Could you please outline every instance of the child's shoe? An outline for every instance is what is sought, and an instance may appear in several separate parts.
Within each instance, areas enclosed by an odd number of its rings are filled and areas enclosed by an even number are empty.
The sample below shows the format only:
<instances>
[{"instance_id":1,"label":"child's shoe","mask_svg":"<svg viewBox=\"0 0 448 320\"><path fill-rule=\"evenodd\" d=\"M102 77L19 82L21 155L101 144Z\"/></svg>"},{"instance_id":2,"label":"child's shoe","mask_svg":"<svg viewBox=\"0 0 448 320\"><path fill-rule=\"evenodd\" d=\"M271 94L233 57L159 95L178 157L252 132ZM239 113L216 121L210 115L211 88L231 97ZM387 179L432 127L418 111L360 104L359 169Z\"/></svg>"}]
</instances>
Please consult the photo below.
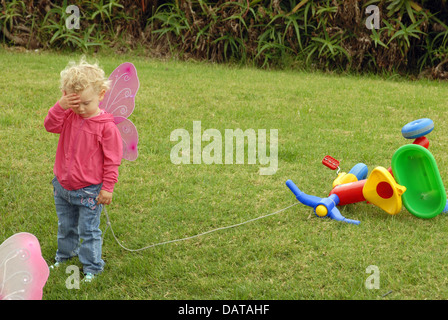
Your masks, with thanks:
<instances>
[{"instance_id":1,"label":"child's shoe","mask_svg":"<svg viewBox=\"0 0 448 320\"><path fill-rule=\"evenodd\" d=\"M54 265L49 266L49 269L52 270L57 268L63 264L63 262L58 262L58 261L53 264Z\"/></svg>"},{"instance_id":2,"label":"child's shoe","mask_svg":"<svg viewBox=\"0 0 448 320\"><path fill-rule=\"evenodd\" d=\"M83 280L84 282L88 282L88 283L92 282L95 277L95 275L91 273L87 272L89 273L86 273L84 278Z\"/></svg>"}]
</instances>

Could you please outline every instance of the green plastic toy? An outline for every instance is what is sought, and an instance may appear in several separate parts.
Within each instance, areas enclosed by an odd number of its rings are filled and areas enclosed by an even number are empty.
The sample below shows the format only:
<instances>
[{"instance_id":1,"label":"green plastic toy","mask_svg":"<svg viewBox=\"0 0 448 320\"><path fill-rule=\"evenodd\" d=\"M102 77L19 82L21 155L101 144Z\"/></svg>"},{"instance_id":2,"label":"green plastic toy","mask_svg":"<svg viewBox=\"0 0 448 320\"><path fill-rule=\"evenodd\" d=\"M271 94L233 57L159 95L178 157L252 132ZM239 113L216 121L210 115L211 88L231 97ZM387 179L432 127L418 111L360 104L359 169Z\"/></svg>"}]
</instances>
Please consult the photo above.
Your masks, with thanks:
<instances>
[{"instance_id":1,"label":"green plastic toy","mask_svg":"<svg viewBox=\"0 0 448 320\"><path fill-rule=\"evenodd\" d=\"M430 151L420 145L414 144L409 144L401 147L395 152L392 158L392 171L397 182L401 185L405 186L407 190L402 194L403 203L407 210L417 217L427 219L433 218L443 211L447 202L445 190L436 162Z\"/></svg>"}]
</instances>

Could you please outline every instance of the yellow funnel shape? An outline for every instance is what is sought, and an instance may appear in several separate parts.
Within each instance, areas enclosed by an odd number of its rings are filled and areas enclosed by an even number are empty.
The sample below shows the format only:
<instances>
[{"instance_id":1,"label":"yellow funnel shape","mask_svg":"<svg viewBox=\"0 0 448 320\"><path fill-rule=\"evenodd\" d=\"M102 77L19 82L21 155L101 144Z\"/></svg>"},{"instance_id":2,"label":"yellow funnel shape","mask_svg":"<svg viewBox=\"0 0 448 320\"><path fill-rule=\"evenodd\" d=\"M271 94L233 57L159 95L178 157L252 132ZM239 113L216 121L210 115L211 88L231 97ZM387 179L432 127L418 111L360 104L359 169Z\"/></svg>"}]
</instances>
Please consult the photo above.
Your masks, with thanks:
<instances>
[{"instance_id":1,"label":"yellow funnel shape","mask_svg":"<svg viewBox=\"0 0 448 320\"><path fill-rule=\"evenodd\" d=\"M388 213L392 215L399 213L402 207L402 202L401 195L406 191L406 187L398 185L388 170L383 167L376 167L372 172L366 182L362 190L364 198L369 202L379 207Z\"/></svg>"}]
</instances>

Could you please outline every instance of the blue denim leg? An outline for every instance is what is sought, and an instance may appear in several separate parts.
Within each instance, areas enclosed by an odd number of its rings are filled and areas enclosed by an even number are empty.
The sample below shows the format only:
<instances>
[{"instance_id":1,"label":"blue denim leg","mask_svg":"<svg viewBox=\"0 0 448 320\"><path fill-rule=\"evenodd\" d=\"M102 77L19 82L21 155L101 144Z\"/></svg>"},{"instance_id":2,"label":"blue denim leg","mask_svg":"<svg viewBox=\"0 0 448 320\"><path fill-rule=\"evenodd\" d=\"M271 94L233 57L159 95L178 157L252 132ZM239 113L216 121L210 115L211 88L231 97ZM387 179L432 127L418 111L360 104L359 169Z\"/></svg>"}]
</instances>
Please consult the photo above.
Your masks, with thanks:
<instances>
[{"instance_id":1,"label":"blue denim leg","mask_svg":"<svg viewBox=\"0 0 448 320\"><path fill-rule=\"evenodd\" d=\"M93 274L97 274L103 271L104 266L104 262L101 257L102 253L102 241L101 237L102 233L99 228L100 222L100 217L102 209L102 205L97 205L95 198L97 197L101 188L101 185L93 185L82 189L74 191L76 194L77 202L79 199L79 223L78 228L80 237L82 240L78 256L80 261L83 265L83 272L85 273L89 272Z\"/></svg>"},{"instance_id":2,"label":"blue denim leg","mask_svg":"<svg viewBox=\"0 0 448 320\"><path fill-rule=\"evenodd\" d=\"M61 187L55 177L52 182L54 187L54 198L57 216L58 216L58 231L57 238L58 248L56 254L55 260L59 262L63 262L78 255L79 240L78 229L78 208L70 204L69 197L69 193L70 192Z\"/></svg>"},{"instance_id":3,"label":"blue denim leg","mask_svg":"<svg viewBox=\"0 0 448 320\"><path fill-rule=\"evenodd\" d=\"M103 271L104 267L104 262L101 257L102 252L101 231L99 228L102 205L97 205L96 199L101 189L101 185L92 185L81 189L70 191L63 188L55 178L53 181L56 209L58 216L58 248L55 260L61 262L78 255L80 261L83 265L83 272L88 273L97 274Z\"/></svg>"}]
</instances>

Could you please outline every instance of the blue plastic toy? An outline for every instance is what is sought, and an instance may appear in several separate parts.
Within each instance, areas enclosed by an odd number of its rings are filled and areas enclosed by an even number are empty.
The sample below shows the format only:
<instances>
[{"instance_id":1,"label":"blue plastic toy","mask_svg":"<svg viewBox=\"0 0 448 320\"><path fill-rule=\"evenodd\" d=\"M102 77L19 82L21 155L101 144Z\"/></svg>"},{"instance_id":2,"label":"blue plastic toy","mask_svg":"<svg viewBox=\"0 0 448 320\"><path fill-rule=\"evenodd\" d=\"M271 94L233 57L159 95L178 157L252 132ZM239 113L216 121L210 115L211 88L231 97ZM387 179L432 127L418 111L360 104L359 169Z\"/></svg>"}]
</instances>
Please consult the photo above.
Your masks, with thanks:
<instances>
[{"instance_id":1,"label":"blue plastic toy","mask_svg":"<svg viewBox=\"0 0 448 320\"><path fill-rule=\"evenodd\" d=\"M288 187L295 195L297 200L303 204L313 208L315 213L319 217L328 217L337 221L341 221L357 225L360 224L360 221L348 219L342 216L340 212L336 206L339 204L339 197L335 194L330 195L328 198L319 198L319 197L306 194L297 187L292 180L287 180L286 184Z\"/></svg>"},{"instance_id":2,"label":"blue plastic toy","mask_svg":"<svg viewBox=\"0 0 448 320\"><path fill-rule=\"evenodd\" d=\"M411 122L405 125L402 129L402 134L404 138L409 139L414 139L425 136L426 135L430 133L434 128L434 124L432 120L427 118L423 118Z\"/></svg>"}]
</instances>

